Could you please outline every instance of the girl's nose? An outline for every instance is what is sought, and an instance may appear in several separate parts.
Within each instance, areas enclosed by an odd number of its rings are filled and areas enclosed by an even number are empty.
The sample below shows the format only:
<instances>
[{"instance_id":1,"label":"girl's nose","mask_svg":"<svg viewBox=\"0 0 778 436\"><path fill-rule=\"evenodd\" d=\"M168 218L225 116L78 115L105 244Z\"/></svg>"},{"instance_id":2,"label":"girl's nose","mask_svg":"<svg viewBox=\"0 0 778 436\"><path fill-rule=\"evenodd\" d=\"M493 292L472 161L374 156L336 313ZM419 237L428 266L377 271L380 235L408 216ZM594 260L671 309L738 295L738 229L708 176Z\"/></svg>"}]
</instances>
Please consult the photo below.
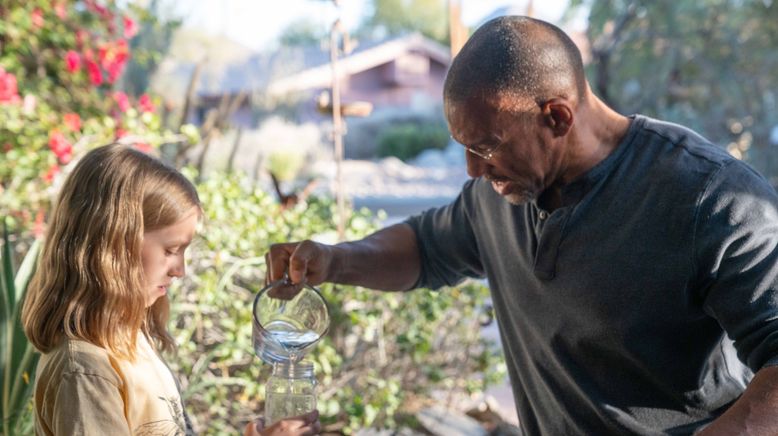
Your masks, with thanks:
<instances>
[{"instance_id":1,"label":"girl's nose","mask_svg":"<svg viewBox=\"0 0 778 436\"><path fill-rule=\"evenodd\" d=\"M186 267L185 266L184 255L178 257L171 269L170 268L169 274L171 277L175 277L180 278L184 276Z\"/></svg>"}]
</instances>

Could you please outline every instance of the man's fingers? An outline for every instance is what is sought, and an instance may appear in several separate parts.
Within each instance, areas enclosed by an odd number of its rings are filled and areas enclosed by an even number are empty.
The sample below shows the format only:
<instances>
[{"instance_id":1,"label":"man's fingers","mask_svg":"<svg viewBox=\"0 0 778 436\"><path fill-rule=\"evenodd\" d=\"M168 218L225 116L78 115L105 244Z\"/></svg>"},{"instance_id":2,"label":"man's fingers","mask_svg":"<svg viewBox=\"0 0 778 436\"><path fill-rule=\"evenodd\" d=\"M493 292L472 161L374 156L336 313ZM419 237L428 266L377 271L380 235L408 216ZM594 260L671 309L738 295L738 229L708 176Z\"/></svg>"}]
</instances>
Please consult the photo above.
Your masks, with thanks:
<instances>
[{"instance_id":1,"label":"man's fingers","mask_svg":"<svg viewBox=\"0 0 778 436\"><path fill-rule=\"evenodd\" d=\"M308 270L309 255L310 253L306 250L300 250L302 243L290 258L289 267L289 278L292 283L297 284L305 283Z\"/></svg>"},{"instance_id":2,"label":"man's fingers","mask_svg":"<svg viewBox=\"0 0 778 436\"><path fill-rule=\"evenodd\" d=\"M290 300L296 296L300 291L302 289L302 285L298 284L294 284L283 282L277 284L272 288L268 290L268 294L267 295L273 298L285 300Z\"/></svg>"},{"instance_id":3,"label":"man's fingers","mask_svg":"<svg viewBox=\"0 0 778 436\"><path fill-rule=\"evenodd\" d=\"M293 244L273 244L266 255L266 267L267 269L266 276L270 282L282 279L288 267L289 260L297 244L291 243Z\"/></svg>"}]
</instances>

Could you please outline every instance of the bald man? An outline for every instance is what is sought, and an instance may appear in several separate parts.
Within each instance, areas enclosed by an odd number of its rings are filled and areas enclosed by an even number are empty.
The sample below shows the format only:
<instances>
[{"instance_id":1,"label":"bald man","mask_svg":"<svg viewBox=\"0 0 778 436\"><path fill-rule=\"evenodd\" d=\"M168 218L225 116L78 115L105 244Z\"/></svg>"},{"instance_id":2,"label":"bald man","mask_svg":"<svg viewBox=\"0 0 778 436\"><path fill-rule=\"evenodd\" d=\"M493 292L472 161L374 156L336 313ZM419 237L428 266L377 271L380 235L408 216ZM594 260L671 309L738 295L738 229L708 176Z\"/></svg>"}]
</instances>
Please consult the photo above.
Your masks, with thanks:
<instances>
[{"instance_id":1,"label":"bald man","mask_svg":"<svg viewBox=\"0 0 778 436\"><path fill-rule=\"evenodd\" d=\"M393 291L454 285L467 278L488 278L522 430L525 435L707 435L778 435L778 196L760 174L686 128L639 115L624 116L613 111L593 94L585 78L579 50L559 28L527 17L502 17L486 23L473 34L451 65L444 88L445 113L453 139L464 145L470 179L452 204L428 211L358 241L329 246L310 241L273 245L267 256L269 277L278 280L288 267L292 281L316 284L326 281Z\"/></svg>"}]
</instances>

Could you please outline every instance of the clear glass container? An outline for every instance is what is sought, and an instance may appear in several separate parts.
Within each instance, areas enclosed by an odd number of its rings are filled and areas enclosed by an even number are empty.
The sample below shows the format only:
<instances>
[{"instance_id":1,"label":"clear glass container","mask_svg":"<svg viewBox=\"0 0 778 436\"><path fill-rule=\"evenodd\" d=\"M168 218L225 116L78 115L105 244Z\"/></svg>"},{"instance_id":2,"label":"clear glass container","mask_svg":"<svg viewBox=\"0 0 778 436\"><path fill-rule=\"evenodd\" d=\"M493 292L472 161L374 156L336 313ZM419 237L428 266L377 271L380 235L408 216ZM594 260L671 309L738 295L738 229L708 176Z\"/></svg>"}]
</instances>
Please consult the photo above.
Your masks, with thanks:
<instances>
[{"instance_id":1,"label":"clear glass container","mask_svg":"<svg viewBox=\"0 0 778 436\"><path fill-rule=\"evenodd\" d=\"M265 425L268 426L284 418L301 415L316 409L316 387L317 383L314 374L314 367L311 361L304 360L299 362L278 362L273 364L273 371L265 386Z\"/></svg>"},{"instance_id":2,"label":"clear glass container","mask_svg":"<svg viewBox=\"0 0 778 436\"><path fill-rule=\"evenodd\" d=\"M329 313L327 305L319 290L305 284L292 284L284 279L269 284L256 295L253 306L253 317L252 340L255 352L265 363L295 362L301 360L327 332L329 325Z\"/></svg>"}]
</instances>

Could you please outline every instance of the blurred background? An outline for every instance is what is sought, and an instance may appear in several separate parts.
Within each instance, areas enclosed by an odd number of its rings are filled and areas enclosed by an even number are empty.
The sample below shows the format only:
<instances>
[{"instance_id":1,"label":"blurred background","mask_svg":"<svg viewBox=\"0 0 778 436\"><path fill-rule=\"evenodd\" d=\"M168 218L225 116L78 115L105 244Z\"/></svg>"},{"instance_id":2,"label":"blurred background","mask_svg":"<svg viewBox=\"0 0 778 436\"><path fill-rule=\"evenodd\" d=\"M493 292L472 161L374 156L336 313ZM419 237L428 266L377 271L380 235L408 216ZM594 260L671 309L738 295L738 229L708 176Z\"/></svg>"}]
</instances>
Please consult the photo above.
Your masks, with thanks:
<instances>
[{"instance_id":1,"label":"blurred background","mask_svg":"<svg viewBox=\"0 0 778 436\"><path fill-rule=\"evenodd\" d=\"M29 434L31 421L29 393L37 355L19 333L18 310L57 190L71 167L89 148L115 141L127 143L170 162L197 183L208 217L190 256L189 275L171 293L173 312L170 326L181 348L167 359L181 378L185 401L199 433L232 435L261 410L269 368L254 357L250 342L250 302L264 281L264 252L271 243L308 238L328 242L361 237L381 226L451 200L466 179L462 145L451 143L442 111L442 85L449 64L470 33L487 20L502 15L528 15L557 24L569 34L582 51L593 91L622 114L640 113L690 126L778 184L778 7L773 0L287 0L278 3L243 0L0 0L0 216L4 218L2 338L2 434ZM313 354L319 383L319 406L327 433L338 434L515 434L516 417L485 283L474 281L439 292L423 290L396 296L348 286L322 286L333 310L333 327Z\"/></svg>"}]
</instances>

